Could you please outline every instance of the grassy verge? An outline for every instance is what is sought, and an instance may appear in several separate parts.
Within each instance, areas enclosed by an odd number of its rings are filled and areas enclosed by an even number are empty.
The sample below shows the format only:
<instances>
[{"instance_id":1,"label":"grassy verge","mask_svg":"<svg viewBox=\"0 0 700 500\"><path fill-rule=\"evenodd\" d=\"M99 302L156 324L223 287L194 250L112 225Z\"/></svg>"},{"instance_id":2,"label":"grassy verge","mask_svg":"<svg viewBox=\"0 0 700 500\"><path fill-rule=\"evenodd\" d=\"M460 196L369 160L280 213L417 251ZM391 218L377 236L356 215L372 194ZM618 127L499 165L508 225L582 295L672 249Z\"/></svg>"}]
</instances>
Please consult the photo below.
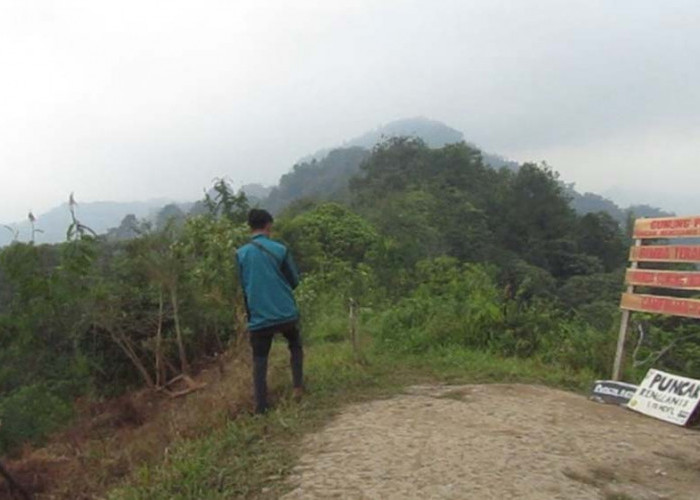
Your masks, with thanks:
<instances>
[{"instance_id":1,"label":"grassy verge","mask_svg":"<svg viewBox=\"0 0 700 500\"><path fill-rule=\"evenodd\" d=\"M282 394L275 409L266 417L240 416L202 437L178 440L167 452L161 464L142 467L122 486L109 494L109 499L178 499L275 498L287 488L283 480L290 472L301 450L299 444L303 435L319 428L345 404L393 395L407 385L418 383L451 383L517 382L538 383L578 390L585 389L594 377L591 373L575 373L561 368L544 365L534 360L502 359L489 354L456 349L445 349L398 359L386 353L370 354L365 363L357 363L348 345L341 343L325 343L308 347L306 371L311 392L302 404L293 404L284 390L287 375L281 349L277 349L277 355L272 365L271 382L272 391Z\"/></svg>"}]
</instances>

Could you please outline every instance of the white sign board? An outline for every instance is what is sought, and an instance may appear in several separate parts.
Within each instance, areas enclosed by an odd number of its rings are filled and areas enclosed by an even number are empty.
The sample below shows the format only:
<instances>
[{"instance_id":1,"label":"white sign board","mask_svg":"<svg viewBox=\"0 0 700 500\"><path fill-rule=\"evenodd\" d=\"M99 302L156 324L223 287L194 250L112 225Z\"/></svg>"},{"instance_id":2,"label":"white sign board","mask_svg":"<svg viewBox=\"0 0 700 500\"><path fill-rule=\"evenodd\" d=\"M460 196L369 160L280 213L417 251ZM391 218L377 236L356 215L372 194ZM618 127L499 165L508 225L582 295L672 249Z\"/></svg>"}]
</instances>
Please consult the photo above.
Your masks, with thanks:
<instances>
[{"instance_id":1,"label":"white sign board","mask_svg":"<svg viewBox=\"0 0 700 500\"><path fill-rule=\"evenodd\" d=\"M687 423L700 399L700 381L667 373L654 369L650 369L627 406L633 410L668 422L683 426Z\"/></svg>"}]
</instances>

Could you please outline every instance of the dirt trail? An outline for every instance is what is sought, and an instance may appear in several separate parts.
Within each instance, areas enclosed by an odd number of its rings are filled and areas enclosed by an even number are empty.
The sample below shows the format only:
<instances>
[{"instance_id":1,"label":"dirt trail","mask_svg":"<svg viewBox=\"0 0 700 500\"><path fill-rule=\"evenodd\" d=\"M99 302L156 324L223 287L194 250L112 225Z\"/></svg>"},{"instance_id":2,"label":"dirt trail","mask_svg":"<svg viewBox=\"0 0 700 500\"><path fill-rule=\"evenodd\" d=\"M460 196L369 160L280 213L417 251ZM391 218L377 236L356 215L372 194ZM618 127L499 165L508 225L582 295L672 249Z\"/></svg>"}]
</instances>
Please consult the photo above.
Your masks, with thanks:
<instances>
[{"instance_id":1,"label":"dirt trail","mask_svg":"<svg viewBox=\"0 0 700 500\"><path fill-rule=\"evenodd\" d=\"M293 491L281 497L288 500L322 498L365 499L548 499L698 499L700 495L700 433L657 421L618 407L594 403L581 396L540 386L514 385L470 385L466 386L416 386L391 399L350 406L322 431L306 438L303 457L289 480Z\"/></svg>"}]
</instances>

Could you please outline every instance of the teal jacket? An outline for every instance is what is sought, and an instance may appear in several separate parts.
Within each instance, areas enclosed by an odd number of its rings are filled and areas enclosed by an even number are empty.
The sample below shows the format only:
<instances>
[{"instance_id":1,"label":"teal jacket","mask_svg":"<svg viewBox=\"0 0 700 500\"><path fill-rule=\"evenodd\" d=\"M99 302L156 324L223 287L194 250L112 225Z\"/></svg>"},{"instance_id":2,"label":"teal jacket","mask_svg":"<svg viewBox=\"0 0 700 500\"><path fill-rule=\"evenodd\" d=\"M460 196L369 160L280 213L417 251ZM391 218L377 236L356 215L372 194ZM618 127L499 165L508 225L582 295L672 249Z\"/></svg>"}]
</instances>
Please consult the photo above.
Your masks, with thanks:
<instances>
[{"instance_id":1,"label":"teal jacket","mask_svg":"<svg viewBox=\"0 0 700 500\"><path fill-rule=\"evenodd\" d=\"M236 253L240 280L243 289L248 315L248 329L252 332L288 322L298 320L299 314L292 290L299 284L299 275L295 264L287 248L282 244L261 234L253 237L251 242L238 249Z\"/></svg>"}]
</instances>

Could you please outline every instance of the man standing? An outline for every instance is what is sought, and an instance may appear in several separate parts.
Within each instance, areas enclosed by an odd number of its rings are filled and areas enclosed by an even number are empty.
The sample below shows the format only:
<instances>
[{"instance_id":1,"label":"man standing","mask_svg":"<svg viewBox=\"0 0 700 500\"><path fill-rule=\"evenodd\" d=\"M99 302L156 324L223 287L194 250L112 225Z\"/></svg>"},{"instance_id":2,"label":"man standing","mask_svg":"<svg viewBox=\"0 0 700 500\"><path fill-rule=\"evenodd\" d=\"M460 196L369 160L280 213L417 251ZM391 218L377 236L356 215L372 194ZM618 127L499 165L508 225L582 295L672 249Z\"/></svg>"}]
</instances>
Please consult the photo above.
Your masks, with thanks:
<instances>
[{"instance_id":1,"label":"man standing","mask_svg":"<svg viewBox=\"0 0 700 500\"><path fill-rule=\"evenodd\" d=\"M273 219L270 213L261 209L251 209L248 215L248 223L252 232L252 240L237 250L236 257L248 315L248 327L253 353L253 383L257 414L265 413L268 409L267 396L267 364L272 341L275 333L282 333L287 341L290 353L290 360L295 398L300 398L303 392L303 352L298 324L299 314L292 292L299 282L298 272L290 253L284 245L271 239L270 235Z\"/></svg>"}]
</instances>

